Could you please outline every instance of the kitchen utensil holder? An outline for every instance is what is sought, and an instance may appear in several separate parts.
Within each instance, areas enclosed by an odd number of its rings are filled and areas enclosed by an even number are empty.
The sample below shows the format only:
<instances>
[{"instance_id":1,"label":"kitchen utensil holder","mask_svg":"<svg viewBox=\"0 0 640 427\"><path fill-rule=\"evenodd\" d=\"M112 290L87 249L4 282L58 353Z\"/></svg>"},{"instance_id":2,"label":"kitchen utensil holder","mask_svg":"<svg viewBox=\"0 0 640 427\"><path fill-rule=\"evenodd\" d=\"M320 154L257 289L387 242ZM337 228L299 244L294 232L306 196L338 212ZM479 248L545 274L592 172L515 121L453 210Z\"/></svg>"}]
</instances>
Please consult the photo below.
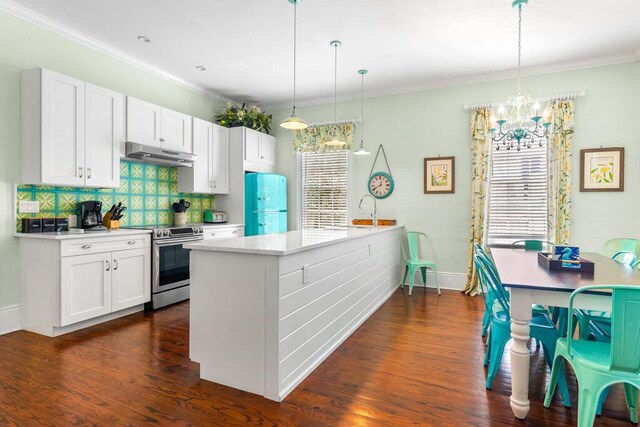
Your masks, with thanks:
<instances>
[{"instance_id":1,"label":"kitchen utensil holder","mask_svg":"<svg viewBox=\"0 0 640 427\"><path fill-rule=\"evenodd\" d=\"M177 226L182 226L186 224L186 212L177 212L175 213L174 214L174 225Z\"/></svg>"},{"instance_id":2,"label":"kitchen utensil holder","mask_svg":"<svg viewBox=\"0 0 640 427\"><path fill-rule=\"evenodd\" d=\"M118 220L112 220L112 214L108 212L103 218L103 222L102 220L103 225L109 229L119 229L120 227L120 221Z\"/></svg>"}]
</instances>

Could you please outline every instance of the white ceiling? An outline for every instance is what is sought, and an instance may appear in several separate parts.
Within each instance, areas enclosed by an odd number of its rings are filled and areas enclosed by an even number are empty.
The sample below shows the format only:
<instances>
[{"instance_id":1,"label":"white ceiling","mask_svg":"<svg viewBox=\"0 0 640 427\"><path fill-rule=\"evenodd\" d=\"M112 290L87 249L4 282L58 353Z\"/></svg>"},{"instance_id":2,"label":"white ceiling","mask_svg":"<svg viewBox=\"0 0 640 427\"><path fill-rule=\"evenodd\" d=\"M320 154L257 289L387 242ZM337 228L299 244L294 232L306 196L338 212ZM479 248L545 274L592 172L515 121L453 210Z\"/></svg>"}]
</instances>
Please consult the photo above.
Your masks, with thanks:
<instances>
[{"instance_id":1,"label":"white ceiling","mask_svg":"<svg viewBox=\"0 0 640 427\"><path fill-rule=\"evenodd\" d=\"M366 91L372 94L393 93L475 79L488 79L514 70L516 63L517 11L511 7L511 0L303 0L298 7L298 105L333 99L333 51L328 42L335 39L343 40L343 46L339 50L338 90L341 98L359 96L360 78L356 70L367 67ZM124 52L160 69L234 100L256 102L273 108L289 105L292 91L292 30L293 6L285 0L21 0L16 3ZM640 0L532 0L523 8L523 67L565 68L629 60L640 55ZM137 35L147 35L152 43L139 42ZM195 65L205 65L206 72L196 71Z\"/></svg>"}]
</instances>

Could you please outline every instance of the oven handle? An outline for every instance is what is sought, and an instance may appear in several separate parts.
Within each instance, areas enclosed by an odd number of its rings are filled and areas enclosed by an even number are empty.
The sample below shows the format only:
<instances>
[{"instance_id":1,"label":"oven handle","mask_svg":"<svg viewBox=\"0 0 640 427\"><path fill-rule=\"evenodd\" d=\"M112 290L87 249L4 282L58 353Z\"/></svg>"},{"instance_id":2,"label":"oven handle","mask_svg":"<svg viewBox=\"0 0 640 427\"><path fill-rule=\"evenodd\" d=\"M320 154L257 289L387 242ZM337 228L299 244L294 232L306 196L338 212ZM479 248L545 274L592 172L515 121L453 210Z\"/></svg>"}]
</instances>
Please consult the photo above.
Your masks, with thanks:
<instances>
[{"instance_id":1,"label":"oven handle","mask_svg":"<svg viewBox=\"0 0 640 427\"><path fill-rule=\"evenodd\" d=\"M193 242L197 241L204 240L204 237L199 237L197 238L189 238L176 240L164 241L153 241L154 245L159 247L170 246L185 243Z\"/></svg>"}]
</instances>

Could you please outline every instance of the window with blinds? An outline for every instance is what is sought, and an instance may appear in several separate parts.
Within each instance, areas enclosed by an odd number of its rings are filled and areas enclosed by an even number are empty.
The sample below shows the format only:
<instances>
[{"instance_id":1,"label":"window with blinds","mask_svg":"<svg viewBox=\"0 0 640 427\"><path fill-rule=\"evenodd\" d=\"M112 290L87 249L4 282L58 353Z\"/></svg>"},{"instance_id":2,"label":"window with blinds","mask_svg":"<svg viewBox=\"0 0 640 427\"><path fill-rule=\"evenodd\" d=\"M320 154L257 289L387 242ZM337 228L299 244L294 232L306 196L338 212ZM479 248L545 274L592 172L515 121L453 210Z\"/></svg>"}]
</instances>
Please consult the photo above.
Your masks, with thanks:
<instances>
[{"instance_id":1,"label":"window with blinds","mask_svg":"<svg viewBox=\"0 0 640 427\"><path fill-rule=\"evenodd\" d=\"M490 181L489 196L488 245L511 244L514 240L526 239L547 240L547 193L548 189L547 176L547 143L545 138L533 140L531 148L523 147L519 152L515 149L507 150L503 148L492 151L492 173Z\"/></svg>"},{"instance_id":2,"label":"window with blinds","mask_svg":"<svg viewBox=\"0 0 640 427\"><path fill-rule=\"evenodd\" d=\"M337 152L315 153L301 153L300 158L302 192L301 197L301 211L302 229L322 228L329 226L347 226L348 206L348 151L337 151Z\"/></svg>"}]
</instances>

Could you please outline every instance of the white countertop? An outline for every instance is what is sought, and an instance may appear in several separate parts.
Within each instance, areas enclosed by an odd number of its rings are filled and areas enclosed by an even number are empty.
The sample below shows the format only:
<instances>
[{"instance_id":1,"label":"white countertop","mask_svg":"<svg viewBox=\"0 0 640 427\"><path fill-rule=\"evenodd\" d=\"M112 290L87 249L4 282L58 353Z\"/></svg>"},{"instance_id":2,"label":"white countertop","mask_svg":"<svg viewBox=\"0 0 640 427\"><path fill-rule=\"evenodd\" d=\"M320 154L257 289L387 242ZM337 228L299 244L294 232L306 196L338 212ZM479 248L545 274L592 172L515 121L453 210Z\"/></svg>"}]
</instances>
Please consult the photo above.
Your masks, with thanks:
<instances>
[{"instance_id":1,"label":"white countertop","mask_svg":"<svg viewBox=\"0 0 640 427\"><path fill-rule=\"evenodd\" d=\"M145 234L150 234L152 230L128 229L119 229L100 232L87 232L83 233L71 232L56 232L34 233L14 233L15 237L36 239L53 240L85 239L97 239L107 237L114 237Z\"/></svg>"},{"instance_id":2,"label":"white countertop","mask_svg":"<svg viewBox=\"0 0 640 427\"><path fill-rule=\"evenodd\" d=\"M227 252L281 256L287 255L358 238L401 228L402 224L392 226L382 226L375 229L371 227L350 227L342 229L319 229L290 231L285 233L281 233L217 240L202 241L184 244L185 249L219 252Z\"/></svg>"}]
</instances>

